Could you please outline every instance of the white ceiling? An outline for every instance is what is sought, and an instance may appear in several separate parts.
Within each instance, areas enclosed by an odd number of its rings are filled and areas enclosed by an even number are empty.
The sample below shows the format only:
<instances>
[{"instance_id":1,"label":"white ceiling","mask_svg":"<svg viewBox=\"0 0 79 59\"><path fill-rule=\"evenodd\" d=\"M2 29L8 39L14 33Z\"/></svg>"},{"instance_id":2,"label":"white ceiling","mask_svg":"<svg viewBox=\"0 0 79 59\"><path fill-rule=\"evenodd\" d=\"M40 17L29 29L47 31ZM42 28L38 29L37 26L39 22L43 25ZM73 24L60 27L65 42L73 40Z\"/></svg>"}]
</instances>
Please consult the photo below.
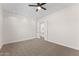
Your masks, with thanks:
<instances>
[{"instance_id":1,"label":"white ceiling","mask_svg":"<svg viewBox=\"0 0 79 59\"><path fill-rule=\"evenodd\" d=\"M27 5L31 4L35 4L33 3L4 3L3 5L2 3L3 10L6 12L10 12L16 14L23 15L21 16L26 16L30 17L34 19L39 19L45 16L55 12L63 9L70 6L75 5L71 3L48 3L45 5L43 6L47 8L47 10L46 11L42 10L41 10L38 12L34 11L37 9L34 7L30 7Z\"/></svg>"}]
</instances>

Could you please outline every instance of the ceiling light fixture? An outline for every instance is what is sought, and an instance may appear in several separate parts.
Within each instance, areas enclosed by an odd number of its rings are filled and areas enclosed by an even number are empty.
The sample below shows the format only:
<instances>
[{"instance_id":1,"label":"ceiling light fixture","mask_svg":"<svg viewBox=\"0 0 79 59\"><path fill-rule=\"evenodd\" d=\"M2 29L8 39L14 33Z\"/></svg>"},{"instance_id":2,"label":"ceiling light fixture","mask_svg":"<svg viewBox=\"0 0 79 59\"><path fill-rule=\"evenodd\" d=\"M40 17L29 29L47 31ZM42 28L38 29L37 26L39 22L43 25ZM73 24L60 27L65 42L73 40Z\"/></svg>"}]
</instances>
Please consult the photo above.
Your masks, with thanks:
<instances>
[{"instance_id":1,"label":"ceiling light fixture","mask_svg":"<svg viewBox=\"0 0 79 59\"><path fill-rule=\"evenodd\" d=\"M39 6L36 8L39 10L41 10L41 7Z\"/></svg>"},{"instance_id":2,"label":"ceiling light fixture","mask_svg":"<svg viewBox=\"0 0 79 59\"><path fill-rule=\"evenodd\" d=\"M36 13L37 12L42 9L45 10L47 10L43 5L47 4L45 3L38 3L35 5L27 5L33 7L37 7L36 9Z\"/></svg>"}]
</instances>

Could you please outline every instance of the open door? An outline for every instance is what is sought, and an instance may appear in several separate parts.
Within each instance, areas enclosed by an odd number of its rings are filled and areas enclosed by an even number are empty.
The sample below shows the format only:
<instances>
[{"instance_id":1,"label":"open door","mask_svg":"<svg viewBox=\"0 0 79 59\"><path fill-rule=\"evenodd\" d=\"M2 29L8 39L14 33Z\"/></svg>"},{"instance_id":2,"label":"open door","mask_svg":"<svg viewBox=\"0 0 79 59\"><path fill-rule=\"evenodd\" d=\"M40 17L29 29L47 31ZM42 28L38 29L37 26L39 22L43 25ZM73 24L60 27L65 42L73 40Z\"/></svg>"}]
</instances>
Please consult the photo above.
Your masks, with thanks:
<instances>
[{"instance_id":1,"label":"open door","mask_svg":"<svg viewBox=\"0 0 79 59\"><path fill-rule=\"evenodd\" d=\"M47 25L47 23L48 25L47 20L41 20L39 23L39 35L41 39L43 39L47 40L48 36L47 33L48 35L47 31L48 33L47 29L48 31Z\"/></svg>"}]
</instances>

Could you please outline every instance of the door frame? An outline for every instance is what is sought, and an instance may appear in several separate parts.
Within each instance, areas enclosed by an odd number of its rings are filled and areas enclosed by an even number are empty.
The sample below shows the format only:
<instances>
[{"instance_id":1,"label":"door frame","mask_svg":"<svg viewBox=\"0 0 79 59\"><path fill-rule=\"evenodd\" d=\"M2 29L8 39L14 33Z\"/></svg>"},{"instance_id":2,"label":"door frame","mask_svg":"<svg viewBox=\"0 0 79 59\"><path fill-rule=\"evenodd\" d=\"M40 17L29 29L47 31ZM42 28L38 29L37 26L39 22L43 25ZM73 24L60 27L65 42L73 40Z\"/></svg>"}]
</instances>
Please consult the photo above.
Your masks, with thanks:
<instances>
[{"instance_id":1,"label":"door frame","mask_svg":"<svg viewBox=\"0 0 79 59\"><path fill-rule=\"evenodd\" d=\"M46 20L40 20L38 25L38 29L39 35L38 33L39 37L39 38L47 40L48 38L48 21ZM41 31L41 24L43 24L45 25L44 30L44 33L42 33L43 31ZM44 24L44 23L45 23L46 24Z\"/></svg>"}]
</instances>

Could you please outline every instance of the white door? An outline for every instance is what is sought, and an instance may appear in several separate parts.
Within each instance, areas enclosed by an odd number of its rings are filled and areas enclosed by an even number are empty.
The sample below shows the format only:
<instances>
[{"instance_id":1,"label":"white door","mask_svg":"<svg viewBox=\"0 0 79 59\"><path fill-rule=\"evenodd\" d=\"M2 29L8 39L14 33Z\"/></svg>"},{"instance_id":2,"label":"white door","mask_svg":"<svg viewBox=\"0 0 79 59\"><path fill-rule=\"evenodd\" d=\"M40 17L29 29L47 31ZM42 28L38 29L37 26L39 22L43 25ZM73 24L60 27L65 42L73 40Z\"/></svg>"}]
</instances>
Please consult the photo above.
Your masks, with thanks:
<instances>
[{"instance_id":1,"label":"white door","mask_svg":"<svg viewBox=\"0 0 79 59\"><path fill-rule=\"evenodd\" d=\"M47 40L47 36L48 38L47 33L47 20L43 20L39 22L39 35L41 39L43 39Z\"/></svg>"}]
</instances>

